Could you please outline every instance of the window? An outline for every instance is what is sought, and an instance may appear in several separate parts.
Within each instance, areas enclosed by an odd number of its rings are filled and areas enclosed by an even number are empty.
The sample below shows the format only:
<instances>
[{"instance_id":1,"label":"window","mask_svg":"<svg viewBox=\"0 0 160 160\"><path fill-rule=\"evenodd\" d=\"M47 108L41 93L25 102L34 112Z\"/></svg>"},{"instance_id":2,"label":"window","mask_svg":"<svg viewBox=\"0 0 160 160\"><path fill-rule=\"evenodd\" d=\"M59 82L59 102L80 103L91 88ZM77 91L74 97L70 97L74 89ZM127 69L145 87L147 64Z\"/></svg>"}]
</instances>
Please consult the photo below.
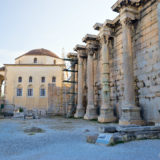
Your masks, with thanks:
<instances>
[{"instance_id":1,"label":"window","mask_svg":"<svg viewBox=\"0 0 160 160\"><path fill-rule=\"evenodd\" d=\"M52 83L56 82L56 77L52 77Z\"/></svg>"},{"instance_id":2,"label":"window","mask_svg":"<svg viewBox=\"0 0 160 160\"><path fill-rule=\"evenodd\" d=\"M30 84L32 81L32 77L30 75L29 80Z\"/></svg>"},{"instance_id":3,"label":"window","mask_svg":"<svg viewBox=\"0 0 160 160\"><path fill-rule=\"evenodd\" d=\"M34 58L34 64L37 64L37 58Z\"/></svg>"},{"instance_id":4,"label":"window","mask_svg":"<svg viewBox=\"0 0 160 160\"><path fill-rule=\"evenodd\" d=\"M42 83L46 82L45 81L45 77L42 77L41 80Z\"/></svg>"},{"instance_id":5,"label":"window","mask_svg":"<svg viewBox=\"0 0 160 160\"><path fill-rule=\"evenodd\" d=\"M46 93L45 88L41 88L40 91L40 96L43 97L44 97Z\"/></svg>"},{"instance_id":6,"label":"window","mask_svg":"<svg viewBox=\"0 0 160 160\"><path fill-rule=\"evenodd\" d=\"M33 89L32 88L28 88L28 96L31 97L33 96Z\"/></svg>"},{"instance_id":7,"label":"window","mask_svg":"<svg viewBox=\"0 0 160 160\"><path fill-rule=\"evenodd\" d=\"M18 82L21 83L22 81L22 77L18 77Z\"/></svg>"},{"instance_id":8,"label":"window","mask_svg":"<svg viewBox=\"0 0 160 160\"><path fill-rule=\"evenodd\" d=\"M56 64L56 60L55 61L54 59L53 64Z\"/></svg>"},{"instance_id":9,"label":"window","mask_svg":"<svg viewBox=\"0 0 160 160\"><path fill-rule=\"evenodd\" d=\"M17 96L22 96L22 88L17 88Z\"/></svg>"}]
</instances>

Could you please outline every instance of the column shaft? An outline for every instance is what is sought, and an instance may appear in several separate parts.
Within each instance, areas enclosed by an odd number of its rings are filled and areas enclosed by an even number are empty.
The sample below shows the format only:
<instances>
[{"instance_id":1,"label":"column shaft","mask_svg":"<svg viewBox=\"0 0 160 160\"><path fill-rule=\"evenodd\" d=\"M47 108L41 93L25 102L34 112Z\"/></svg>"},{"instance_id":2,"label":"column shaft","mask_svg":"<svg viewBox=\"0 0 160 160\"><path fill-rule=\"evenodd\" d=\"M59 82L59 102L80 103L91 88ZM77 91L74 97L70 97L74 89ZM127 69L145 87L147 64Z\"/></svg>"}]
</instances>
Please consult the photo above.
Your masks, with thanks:
<instances>
[{"instance_id":1,"label":"column shaft","mask_svg":"<svg viewBox=\"0 0 160 160\"><path fill-rule=\"evenodd\" d=\"M133 67L133 59L132 54L131 37L130 28L129 24L127 24L123 25L122 39L123 43L123 60L124 64L123 62L124 78L124 102L126 105L130 104L132 106L136 105L135 104L135 99L134 84Z\"/></svg>"},{"instance_id":2,"label":"column shaft","mask_svg":"<svg viewBox=\"0 0 160 160\"><path fill-rule=\"evenodd\" d=\"M96 109L94 105L94 77L93 73L94 75L93 70L93 51L89 50L88 56L87 69L87 81L88 91L88 95L87 99L88 101L86 113L84 117L84 119L90 119L88 120L95 119L97 118L97 113Z\"/></svg>"},{"instance_id":3,"label":"column shaft","mask_svg":"<svg viewBox=\"0 0 160 160\"><path fill-rule=\"evenodd\" d=\"M143 121L141 120L140 113L140 108L135 105L135 93L134 82L133 63L132 45L131 34L131 25L130 23L131 21L127 19L124 20L120 22L122 22L122 32L123 58L123 62L124 80L124 95L122 105L122 114L119 123L123 125L134 124L143 124Z\"/></svg>"},{"instance_id":4,"label":"column shaft","mask_svg":"<svg viewBox=\"0 0 160 160\"><path fill-rule=\"evenodd\" d=\"M101 106L100 115L98 118L98 121L101 122L112 122L116 120L116 117L114 117L113 107L111 107L110 102L110 91L109 80L110 82L109 73L109 37L103 37L104 39L102 42L102 47L101 51L102 59L102 65L101 82L101 86L102 84L101 90L102 102ZM105 39L106 38L108 39Z\"/></svg>"},{"instance_id":5,"label":"column shaft","mask_svg":"<svg viewBox=\"0 0 160 160\"><path fill-rule=\"evenodd\" d=\"M83 77L83 60L79 55L78 62L78 102L76 112L74 116L76 118L82 118L84 116L85 112L85 110L83 104L83 80L84 82Z\"/></svg>"}]
</instances>

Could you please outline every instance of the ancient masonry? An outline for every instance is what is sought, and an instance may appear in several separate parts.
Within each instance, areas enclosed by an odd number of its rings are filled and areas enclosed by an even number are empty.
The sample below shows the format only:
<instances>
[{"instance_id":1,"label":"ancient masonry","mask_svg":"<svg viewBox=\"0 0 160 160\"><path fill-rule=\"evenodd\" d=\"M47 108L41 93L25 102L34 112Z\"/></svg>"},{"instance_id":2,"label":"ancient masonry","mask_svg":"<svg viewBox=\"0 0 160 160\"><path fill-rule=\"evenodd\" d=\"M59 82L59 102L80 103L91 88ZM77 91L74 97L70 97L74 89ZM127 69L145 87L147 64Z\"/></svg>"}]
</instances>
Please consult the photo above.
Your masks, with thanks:
<instances>
[{"instance_id":1,"label":"ancient masonry","mask_svg":"<svg viewBox=\"0 0 160 160\"><path fill-rule=\"evenodd\" d=\"M73 113L75 118L82 118L90 120L96 119L100 122L114 122L118 119L120 124L128 125L129 124L142 124L145 122L160 122L160 53L159 49L160 43L160 31L160 0L119 0L113 5L112 10L120 14L113 20L106 20L103 24L97 23L94 25L94 29L99 31L99 35L92 35L88 34L82 39L86 44L85 46L81 45L76 45L75 50L77 52L78 64L78 92L76 109Z\"/></svg>"}]
</instances>

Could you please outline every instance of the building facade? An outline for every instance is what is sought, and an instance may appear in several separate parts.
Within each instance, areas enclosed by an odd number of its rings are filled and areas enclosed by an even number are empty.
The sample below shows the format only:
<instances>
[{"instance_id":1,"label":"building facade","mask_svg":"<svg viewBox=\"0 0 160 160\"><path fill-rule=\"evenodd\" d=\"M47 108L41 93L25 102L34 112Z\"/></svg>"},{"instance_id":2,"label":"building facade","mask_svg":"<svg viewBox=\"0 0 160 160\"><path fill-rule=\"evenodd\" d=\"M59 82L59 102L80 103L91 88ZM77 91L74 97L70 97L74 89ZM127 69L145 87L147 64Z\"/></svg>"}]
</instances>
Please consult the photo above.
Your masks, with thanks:
<instances>
[{"instance_id":1,"label":"building facade","mask_svg":"<svg viewBox=\"0 0 160 160\"><path fill-rule=\"evenodd\" d=\"M50 102L48 97L49 97L51 91L49 88L50 85L53 89L56 88L61 88L62 86L63 71L64 65L63 60L53 53L52 52L45 49L38 49L27 52L26 54L25 54L15 59L15 64L5 64L4 70L5 90L5 105L17 107L20 107L28 109L43 109L47 111L52 106L49 106Z\"/></svg>"},{"instance_id":2,"label":"building facade","mask_svg":"<svg viewBox=\"0 0 160 160\"><path fill-rule=\"evenodd\" d=\"M98 35L92 35L88 34L83 38L83 42L87 45L78 45L74 48L78 56L78 97L76 111L74 115L77 118L92 119L96 119L100 122L112 122L119 121L120 124L128 125L129 124L143 124L146 122L160 122L160 49L159 51L160 43L160 1L156 0L119 0L113 5L112 10L120 14L113 20L107 20L103 23L96 23L93 28L98 31Z\"/></svg>"}]
</instances>

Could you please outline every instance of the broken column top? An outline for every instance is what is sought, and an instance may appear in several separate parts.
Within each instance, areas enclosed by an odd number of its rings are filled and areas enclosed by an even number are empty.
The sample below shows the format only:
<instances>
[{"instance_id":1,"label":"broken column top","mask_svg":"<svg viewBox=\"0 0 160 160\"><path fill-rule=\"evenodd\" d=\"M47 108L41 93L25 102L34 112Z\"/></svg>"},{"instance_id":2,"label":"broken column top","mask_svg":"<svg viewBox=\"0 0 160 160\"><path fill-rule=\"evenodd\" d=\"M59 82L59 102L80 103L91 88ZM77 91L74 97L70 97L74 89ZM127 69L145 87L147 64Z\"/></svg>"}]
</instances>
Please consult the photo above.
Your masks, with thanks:
<instances>
[{"instance_id":1,"label":"broken column top","mask_svg":"<svg viewBox=\"0 0 160 160\"><path fill-rule=\"evenodd\" d=\"M88 34L81 40L86 43L88 41L97 41L98 36L96 35Z\"/></svg>"},{"instance_id":2,"label":"broken column top","mask_svg":"<svg viewBox=\"0 0 160 160\"><path fill-rule=\"evenodd\" d=\"M74 51L83 50L87 49L86 48L86 46L77 44L74 49Z\"/></svg>"},{"instance_id":3,"label":"broken column top","mask_svg":"<svg viewBox=\"0 0 160 160\"><path fill-rule=\"evenodd\" d=\"M142 4L140 3L144 3L149 1L151 0L119 0L112 6L112 10L119 13L121 11L119 10L123 8L123 6L129 5L134 7L138 7Z\"/></svg>"}]
</instances>

